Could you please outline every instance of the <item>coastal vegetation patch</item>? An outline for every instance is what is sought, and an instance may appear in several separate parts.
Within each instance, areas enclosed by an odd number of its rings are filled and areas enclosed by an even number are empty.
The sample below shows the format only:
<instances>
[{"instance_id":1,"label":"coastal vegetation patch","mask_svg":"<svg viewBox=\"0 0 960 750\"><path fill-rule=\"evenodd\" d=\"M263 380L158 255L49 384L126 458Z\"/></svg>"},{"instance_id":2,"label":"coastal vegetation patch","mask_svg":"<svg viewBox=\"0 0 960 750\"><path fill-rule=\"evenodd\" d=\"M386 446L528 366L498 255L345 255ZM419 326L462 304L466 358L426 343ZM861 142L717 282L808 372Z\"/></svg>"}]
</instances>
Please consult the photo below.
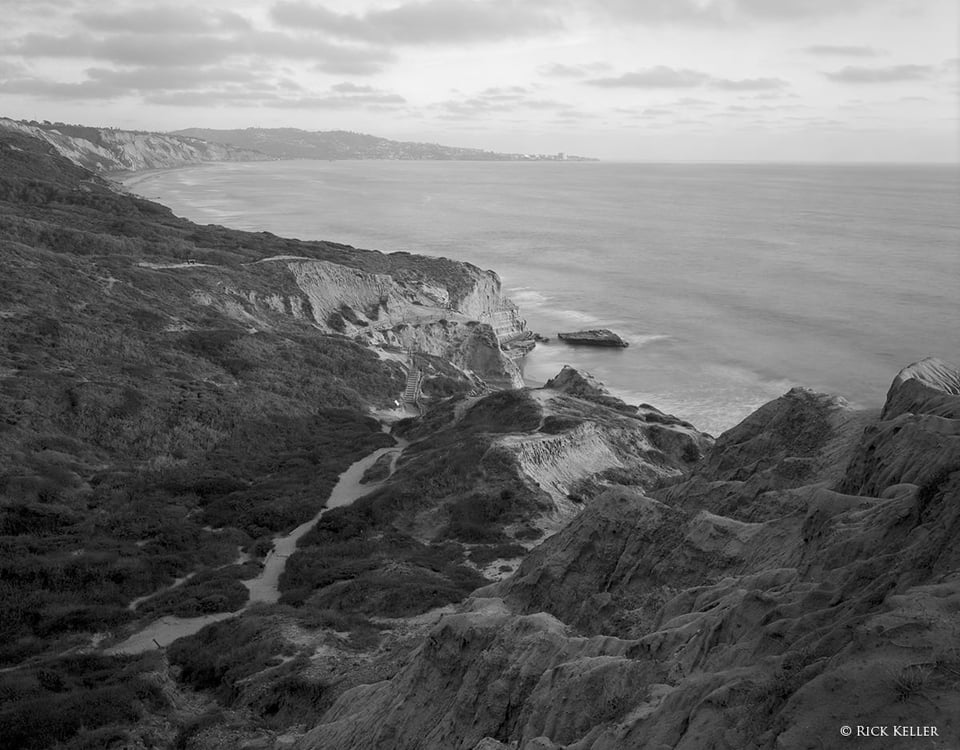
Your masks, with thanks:
<instances>
[{"instance_id":1,"label":"coastal vegetation patch","mask_svg":"<svg viewBox=\"0 0 960 750\"><path fill-rule=\"evenodd\" d=\"M162 658L158 653L133 657L76 654L52 660L36 668L0 673L0 736L5 747L35 750L54 746L71 750L86 748L130 745L130 726L148 714L167 713L169 703L156 676L162 665Z\"/></svg>"},{"instance_id":2,"label":"coastal vegetation patch","mask_svg":"<svg viewBox=\"0 0 960 750\"><path fill-rule=\"evenodd\" d=\"M526 391L492 393L478 399L450 398L434 405L423 418L398 424L394 431L411 440L390 479L350 505L329 510L299 541L297 551L290 557L280 583L282 602L293 606L335 610L371 617L404 617L458 601L488 581L475 568L499 557L515 557L524 555L524 548L512 542L506 528L523 529L525 521L547 508L547 497L526 481L512 453L496 444L496 437L506 431L535 431L541 423L541 408ZM484 546L467 554L467 544Z\"/></svg>"},{"instance_id":3,"label":"coastal vegetation patch","mask_svg":"<svg viewBox=\"0 0 960 750\"><path fill-rule=\"evenodd\" d=\"M102 747L128 744L125 731L165 707L140 688L156 665L150 658L111 657L102 663L65 667L63 660L140 628L148 619L238 611L248 600L243 580L256 574L273 538L315 516L341 473L364 454L395 443L367 413L369 407L391 405L404 388L404 369L345 337L316 329L312 309L287 269L255 261L283 254L306 257L438 284L433 272L450 282L454 295L468 293L474 273L452 261L385 255L333 243L309 242L191 224L159 205L120 192L54 153L48 145L14 132L0 133L0 247L4 260L0 318L0 635L1 735L11 747ZM239 664L260 651L285 658L284 646L230 628L223 631ZM186 670L188 685L241 678L229 663ZM328 622L350 614L301 605L304 622L325 611ZM376 629L356 625L366 639Z\"/></svg>"}]
</instances>

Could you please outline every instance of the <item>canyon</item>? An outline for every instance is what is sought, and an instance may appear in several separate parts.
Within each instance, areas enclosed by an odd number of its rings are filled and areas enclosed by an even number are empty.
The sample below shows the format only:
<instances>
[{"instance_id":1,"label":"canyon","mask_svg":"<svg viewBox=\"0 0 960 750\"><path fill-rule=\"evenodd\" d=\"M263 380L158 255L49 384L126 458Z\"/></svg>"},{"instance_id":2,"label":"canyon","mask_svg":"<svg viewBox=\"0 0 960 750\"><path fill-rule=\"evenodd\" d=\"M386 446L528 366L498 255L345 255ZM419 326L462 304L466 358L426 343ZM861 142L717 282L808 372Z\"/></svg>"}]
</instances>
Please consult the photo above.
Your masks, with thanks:
<instances>
[{"instance_id":1,"label":"canyon","mask_svg":"<svg viewBox=\"0 0 960 750\"><path fill-rule=\"evenodd\" d=\"M930 747L954 747L960 735L960 555L960 374L953 364L930 357L895 373L883 408L857 409L831 395L795 387L716 438L650 405L626 405L588 374L567 366L540 388L525 388L511 341L531 335L494 272L450 260L197 226L111 185L64 157L70 146L10 127L0 131L0 218L7 279L0 311L0 494L3 691L0 725L16 747L95 746L280 749L611 750L618 748L810 748L839 746L841 726L936 726ZM152 622L174 616L218 618L193 635L129 657L110 652ZM298 537L269 596L249 596L270 569L269 551L296 528ZM417 406L399 403L411 370L423 373ZM352 483L351 504L320 510L347 475ZM858 747L910 747L908 737L859 738Z\"/></svg>"}]
</instances>

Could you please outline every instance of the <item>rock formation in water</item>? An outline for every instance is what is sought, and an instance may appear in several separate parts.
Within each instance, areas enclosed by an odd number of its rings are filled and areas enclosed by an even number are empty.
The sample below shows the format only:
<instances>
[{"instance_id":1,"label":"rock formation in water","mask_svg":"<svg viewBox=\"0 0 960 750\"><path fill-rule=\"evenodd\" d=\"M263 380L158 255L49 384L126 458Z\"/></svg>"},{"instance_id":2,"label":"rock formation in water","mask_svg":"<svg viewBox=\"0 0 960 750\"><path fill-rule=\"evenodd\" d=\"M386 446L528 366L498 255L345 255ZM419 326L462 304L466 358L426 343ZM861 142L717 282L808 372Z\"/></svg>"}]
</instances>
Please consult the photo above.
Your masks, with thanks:
<instances>
[{"instance_id":1,"label":"rock formation in water","mask_svg":"<svg viewBox=\"0 0 960 750\"><path fill-rule=\"evenodd\" d=\"M618 335L608 329L591 329L573 332L563 332L557 334L559 339L571 345L581 345L607 347L627 347L629 344Z\"/></svg>"}]
</instances>

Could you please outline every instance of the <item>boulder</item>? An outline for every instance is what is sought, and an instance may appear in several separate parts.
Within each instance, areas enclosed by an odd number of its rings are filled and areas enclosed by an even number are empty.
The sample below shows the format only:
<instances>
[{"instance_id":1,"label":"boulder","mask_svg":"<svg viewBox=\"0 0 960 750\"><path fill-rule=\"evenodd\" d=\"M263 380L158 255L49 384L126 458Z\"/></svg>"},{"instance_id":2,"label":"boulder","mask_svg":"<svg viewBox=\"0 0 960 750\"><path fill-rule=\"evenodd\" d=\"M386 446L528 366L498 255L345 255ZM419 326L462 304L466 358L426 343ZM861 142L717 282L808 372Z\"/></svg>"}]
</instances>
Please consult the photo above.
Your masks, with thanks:
<instances>
[{"instance_id":1,"label":"boulder","mask_svg":"<svg viewBox=\"0 0 960 750\"><path fill-rule=\"evenodd\" d=\"M609 347L628 347L628 342L624 341L620 336L607 329L593 329L581 331L558 333L558 338L566 343L576 345L604 346Z\"/></svg>"}]
</instances>

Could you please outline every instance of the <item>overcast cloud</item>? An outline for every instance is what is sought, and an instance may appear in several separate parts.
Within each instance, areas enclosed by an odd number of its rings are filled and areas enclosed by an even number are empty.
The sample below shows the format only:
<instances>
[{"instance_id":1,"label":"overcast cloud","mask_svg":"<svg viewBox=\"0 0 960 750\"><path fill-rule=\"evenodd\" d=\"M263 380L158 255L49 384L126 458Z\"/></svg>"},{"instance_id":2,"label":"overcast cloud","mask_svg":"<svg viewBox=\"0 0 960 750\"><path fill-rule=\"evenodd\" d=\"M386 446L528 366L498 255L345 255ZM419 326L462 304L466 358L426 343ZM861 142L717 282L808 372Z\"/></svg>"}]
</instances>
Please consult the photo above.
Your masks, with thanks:
<instances>
[{"instance_id":1,"label":"overcast cloud","mask_svg":"<svg viewBox=\"0 0 960 750\"><path fill-rule=\"evenodd\" d=\"M271 11L272 19L282 26L298 29L311 28L343 38L370 42L408 44L450 44L531 36L562 28L556 15L538 8L536 3L528 4L512 0L490 0L482 3L475 0L428 0L408 3L384 10L372 10L362 14L338 13L318 3L295 0L275 3Z\"/></svg>"},{"instance_id":2,"label":"overcast cloud","mask_svg":"<svg viewBox=\"0 0 960 750\"><path fill-rule=\"evenodd\" d=\"M812 45L805 48L803 51L811 55L830 57L876 57L885 53L868 46L844 45Z\"/></svg>"},{"instance_id":3,"label":"overcast cloud","mask_svg":"<svg viewBox=\"0 0 960 750\"><path fill-rule=\"evenodd\" d=\"M856 84L887 83L922 80L929 79L934 71L933 66L913 65L899 65L886 67L871 67L847 66L837 71L825 73L826 77L833 81Z\"/></svg>"},{"instance_id":4,"label":"overcast cloud","mask_svg":"<svg viewBox=\"0 0 960 750\"><path fill-rule=\"evenodd\" d=\"M316 130L342 128L385 136L511 151L563 151L612 158L681 158L750 159L758 127L783 160L837 158L854 144L859 158L943 160L957 159L957 2L950 0L229 0L188 3L178 0L3 0L4 24L0 25L0 115L22 119L46 119L152 130L204 127L290 126ZM670 139L644 137L648 129Z\"/></svg>"},{"instance_id":5,"label":"overcast cloud","mask_svg":"<svg viewBox=\"0 0 960 750\"><path fill-rule=\"evenodd\" d=\"M718 78L705 72L686 69L679 70L663 66L627 73L614 77L592 79L586 82L590 85L609 88L669 89L703 87L710 87L731 91L758 91L783 89L788 86L787 81L775 78L730 79Z\"/></svg>"}]
</instances>

